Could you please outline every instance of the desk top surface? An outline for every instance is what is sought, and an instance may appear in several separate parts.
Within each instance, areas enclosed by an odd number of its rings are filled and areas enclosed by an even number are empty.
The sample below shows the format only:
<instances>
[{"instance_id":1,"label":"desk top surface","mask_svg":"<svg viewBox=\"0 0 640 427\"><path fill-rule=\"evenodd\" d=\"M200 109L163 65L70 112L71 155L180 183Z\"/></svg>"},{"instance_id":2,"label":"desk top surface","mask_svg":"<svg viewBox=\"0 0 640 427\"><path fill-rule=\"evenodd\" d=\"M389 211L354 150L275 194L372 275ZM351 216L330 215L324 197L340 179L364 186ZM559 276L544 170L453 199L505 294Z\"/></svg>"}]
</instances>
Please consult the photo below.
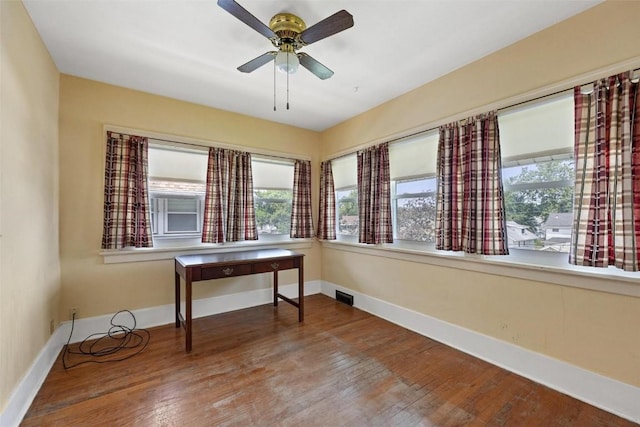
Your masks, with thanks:
<instances>
[{"instance_id":1,"label":"desk top surface","mask_svg":"<svg viewBox=\"0 0 640 427\"><path fill-rule=\"evenodd\" d=\"M234 264L247 262L265 261L284 258L301 257L305 255L293 251L275 248L273 249L266 249L219 253L207 254L186 255L175 257L175 260L184 267L199 266L213 264Z\"/></svg>"}]
</instances>

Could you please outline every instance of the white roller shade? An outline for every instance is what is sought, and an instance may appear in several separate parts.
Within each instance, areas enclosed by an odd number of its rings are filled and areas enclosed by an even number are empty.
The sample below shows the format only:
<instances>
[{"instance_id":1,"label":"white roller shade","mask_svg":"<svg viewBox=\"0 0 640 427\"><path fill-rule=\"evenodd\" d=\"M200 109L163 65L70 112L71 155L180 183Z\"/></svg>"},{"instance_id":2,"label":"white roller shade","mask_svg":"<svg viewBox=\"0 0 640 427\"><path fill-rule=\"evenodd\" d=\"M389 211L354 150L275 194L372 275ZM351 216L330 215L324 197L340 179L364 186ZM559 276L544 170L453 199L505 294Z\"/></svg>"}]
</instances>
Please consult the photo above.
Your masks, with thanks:
<instances>
[{"instance_id":1,"label":"white roller shade","mask_svg":"<svg viewBox=\"0 0 640 427\"><path fill-rule=\"evenodd\" d=\"M184 180L206 182L208 155L207 151L186 150L167 148L169 147L156 147L150 146L148 152L148 172L150 178L166 180Z\"/></svg>"},{"instance_id":2,"label":"white roller shade","mask_svg":"<svg viewBox=\"0 0 640 427\"><path fill-rule=\"evenodd\" d=\"M436 160L439 137L438 130L434 130L419 136L389 144L389 150L390 172L391 180L429 175L435 175L436 171Z\"/></svg>"},{"instance_id":3,"label":"white roller shade","mask_svg":"<svg viewBox=\"0 0 640 427\"><path fill-rule=\"evenodd\" d=\"M574 143L574 101L571 91L530 103L498 114L498 119L500 136L501 154L503 159L521 158L538 153L572 151Z\"/></svg>"},{"instance_id":4,"label":"white roller shade","mask_svg":"<svg viewBox=\"0 0 640 427\"><path fill-rule=\"evenodd\" d=\"M293 189L294 171L294 163L273 161L258 159L252 156L252 168L253 184L254 188L269 189Z\"/></svg>"},{"instance_id":5,"label":"white roller shade","mask_svg":"<svg viewBox=\"0 0 640 427\"><path fill-rule=\"evenodd\" d=\"M338 189L357 186L357 154L353 153L333 160L331 162L335 189Z\"/></svg>"}]
</instances>

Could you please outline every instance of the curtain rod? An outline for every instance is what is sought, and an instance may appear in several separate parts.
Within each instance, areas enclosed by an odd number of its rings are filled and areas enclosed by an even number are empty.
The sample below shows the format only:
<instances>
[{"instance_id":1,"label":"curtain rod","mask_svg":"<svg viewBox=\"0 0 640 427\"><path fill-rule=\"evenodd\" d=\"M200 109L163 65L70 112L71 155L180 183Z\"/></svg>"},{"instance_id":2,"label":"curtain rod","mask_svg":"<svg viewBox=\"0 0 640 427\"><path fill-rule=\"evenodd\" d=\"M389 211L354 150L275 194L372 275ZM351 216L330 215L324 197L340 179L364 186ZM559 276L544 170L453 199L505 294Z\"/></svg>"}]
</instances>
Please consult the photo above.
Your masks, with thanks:
<instances>
[{"instance_id":1,"label":"curtain rod","mask_svg":"<svg viewBox=\"0 0 640 427\"><path fill-rule=\"evenodd\" d=\"M572 88L563 89L547 94L539 96L495 109L494 111L498 112L506 110L525 104L561 94L562 93L573 90L573 86ZM438 125L427 129L422 130L381 142L379 143L393 143L398 141L427 133L438 129L442 125ZM326 161L330 161L335 160L355 154L359 151L371 145L366 146L344 154L325 160ZM631 73L634 73L633 78L637 78L634 74L640 70L640 68L631 69Z\"/></svg>"},{"instance_id":2,"label":"curtain rod","mask_svg":"<svg viewBox=\"0 0 640 427\"><path fill-rule=\"evenodd\" d=\"M170 144L174 145L178 145L196 147L200 149L219 148L230 149L239 151L243 151L236 148L226 144L220 144L220 146L211 146L200 144L173 140L156 137L144 136L150 140L170 143ZM248 153L257 155L262 156L292 161L299 160L307 160L298 158L282 156L273 154L266 154L257 152L253 152L247 151ZM123 131L119 131L113 130L112 132L130 136L143 136L141 135L133 135L127 132ZM107 130L109 128L107 125Z\"/></svg>"}]
</instances>

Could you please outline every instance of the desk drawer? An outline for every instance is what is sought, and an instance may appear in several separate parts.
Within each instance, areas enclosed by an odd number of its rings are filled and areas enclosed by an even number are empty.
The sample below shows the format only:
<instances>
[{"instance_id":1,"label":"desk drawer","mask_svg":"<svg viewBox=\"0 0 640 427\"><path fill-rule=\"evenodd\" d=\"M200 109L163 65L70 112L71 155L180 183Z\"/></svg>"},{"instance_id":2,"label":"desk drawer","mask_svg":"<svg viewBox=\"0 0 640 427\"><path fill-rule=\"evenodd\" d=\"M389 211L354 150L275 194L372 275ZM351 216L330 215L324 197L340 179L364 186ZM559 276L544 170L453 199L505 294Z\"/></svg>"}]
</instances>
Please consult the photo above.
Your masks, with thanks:
<instances>
[{"instance_id":1,"label":"desk drawer","mask_svg":"<svg viewBox=\"0 0 640 427\"><path fill-rule=\"evenodd\" d=\"M286 259L284 260L276 260L263 262L255 264L255 272L258 273L270 272L274 271L290 269L294 268L294 259Z\"/></svg>"},{"instance_id":2,"label":"desk drawer","mask_svg":"<svg viewBox=\"0 0 640 427\"><path fill-rule=\"evenodd\" d=\"M250 264L239 264L237 265L226 266L210 267L202 268L201 273L201 280L216 279L220 278L247 275L252 273Z\"/></svg>"}]
</instances>

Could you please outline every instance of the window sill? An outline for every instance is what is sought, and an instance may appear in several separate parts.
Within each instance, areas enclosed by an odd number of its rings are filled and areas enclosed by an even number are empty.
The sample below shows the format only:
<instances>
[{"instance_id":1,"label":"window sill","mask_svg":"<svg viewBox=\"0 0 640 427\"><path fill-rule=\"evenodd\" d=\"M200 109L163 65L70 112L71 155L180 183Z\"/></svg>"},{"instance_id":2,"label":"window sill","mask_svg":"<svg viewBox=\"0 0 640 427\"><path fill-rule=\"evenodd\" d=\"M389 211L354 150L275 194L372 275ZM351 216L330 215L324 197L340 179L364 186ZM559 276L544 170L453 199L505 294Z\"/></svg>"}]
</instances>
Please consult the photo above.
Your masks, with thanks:
<instances>
[{"instance_id":1,"label":"window sill","mask_svg":"<svg viewBox=\"0 0 640 427\"><path fill-rule=\"evenodd\" d=\"M297 239L262 241L239 242L220 244L198 245L179 247L135 248L128 248L116 250L109 250L98 252L103 258L105 264L152 261L159 260L172 259L177 256L184 255L207 253L218 253L233 252L270 247L277 247L287 249L310 249L315 239L309 238L307 239Z\"/></svg>"},{"instance_id":2,"label":"window sill","mask_svg":"<svg viewBox=\"0 0 640 427\"><path fill-rule=\"evenodd\" d=\"M640 297L640 272L632 273L613 268L605 269L575 266L567 264L562 266L557 265L543 264L540 259L534 263L522 260L522 257L514 256L501 257L466 254L462 252L442 252L433 250L404 247L400 244L386 245L369 245L340 241L326 241L322 242L323 247L339 250L412 262L428 264L536 281L635 297Z\"/></svg>"}]
</instances>

